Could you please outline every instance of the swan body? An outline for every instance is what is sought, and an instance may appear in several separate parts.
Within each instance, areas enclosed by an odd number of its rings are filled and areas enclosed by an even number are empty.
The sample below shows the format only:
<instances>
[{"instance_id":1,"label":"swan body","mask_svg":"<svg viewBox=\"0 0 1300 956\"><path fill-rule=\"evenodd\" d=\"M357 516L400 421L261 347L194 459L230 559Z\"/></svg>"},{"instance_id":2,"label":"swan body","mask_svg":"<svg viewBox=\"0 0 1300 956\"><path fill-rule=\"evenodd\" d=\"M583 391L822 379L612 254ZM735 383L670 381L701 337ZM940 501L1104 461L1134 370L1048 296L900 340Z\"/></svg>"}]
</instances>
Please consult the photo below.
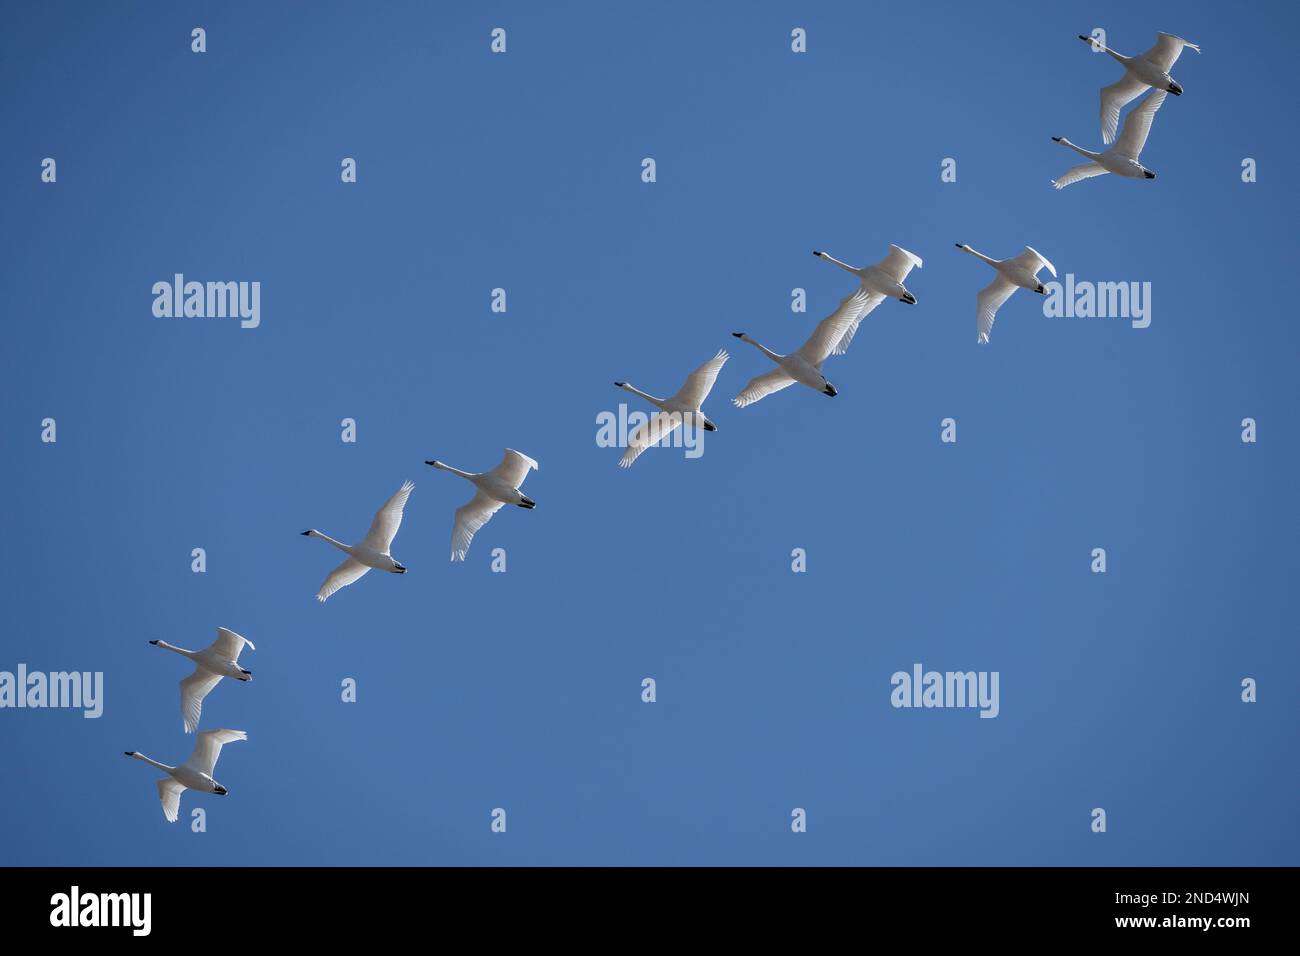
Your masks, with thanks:
<instances>
[{"instance_id":1,"label":"swan body","mask_svg":"<svg viewBox=\"0 0 1300 956\"><path fill-rule=\"evenodd\" d=\"M438 469L448 471L472 482L476 487L476 493L470 501L456 510L451 542L451 561L463 561L475 534L500 508L507 504L529 509L536 507L536 502L521 493L519 489L529 471L538 469L539 465L535 460L517 451L507 448L502 461L487 473L471 473L459 470L436 460L428 460L426 464Z\"/></svg>"},{"instance_id":2,"label":"swan body","mask_svg":"<svg viewBox=\"0 0 1300 956\"><path fill-rule=\"evenodd\" d=\"M1115 137L1122 108L1148 88L1181 96L1183 89L1168 72L1186 47L1200 53L1200 47L1181 38L1165 33L1158 33L1156 45L1138 56L1128 57L1109 49L1086 36L1078 36L1097 51L1105 53L1124 65L1125 73L1118 82L1100 90L1100 118L1103 143L1110 144Z\"/></svg>"},{"instance_id":3,"label":"swan body","mask_svg":"<svg viewBox=\"0 0 1300 956\"><path fill-rule=\"evenodd\" d=\"M903 283L913 267L920 268L923 264L921 259L912 253L892 243L886 258L875 264L856 269L824 252L814 250L813 255L829 262L857 276L860 281L859 291L867 294L868 298L859 315L848 327L833 349L831 354L840 355L845 353L862 319L887 298L894 298L908 304L916 304L917 300L906 288ZM841 301L841 308L852 299L852 295Z\"/></svg>"},{"instance_id":4,"label":"swan body","mask_svg":"<svg viewBox=\"0 0 1300 956\"><path fill-rule=\"evenodd\" d=\"M725 350L720 350L714 357L691 373L686 382L678 392L666 399L656 398L625 382L614 382L615 386L641 397L662 410L636 429L629 438L626 450L619 463L620 467L628 468L645 449L654 445L683 425L698 426L707 431L717 431L717 426L702 413L702 404L711 392L721 369L730 356Z\"/></svg>"},{"instance_id":5,"label":"swan body","mask_svg":"<svg viewBox=\"0 0 1300 956\"><path fill-rule=\"evenodd\" d=\"M957 248L980 259L997 270L998 275L991 284L980 292L977 298L977 341L981 344L987 344L997 310L1019 287L1045 295L1047 291L1036 275L1044 266L1054 278L1057 272L1051 262L1031 247L1026 246L1021 255L1005 260L995 260L964 244L956 243Z\"/></svg>"},{"instance_id":6,"label":"swan body","mask_svg":"<svg viewBox=\"0 0 1300 956\"><path fill-rule=\"evenodd\" d=\"M252 672L238 665L238 658L244 647L256 650L252 642L227 628L219 627L217 639L209 646L199 651L193 651L178 647L161 640L149 641L151 645L180 654L195 662L196 668L192 674L180 682L181 710L185 732L193 733L200 721L202 701L223 677L247 682L252 680Z\"/></svg>"},{"instance_id":7,"label":"swan body","mask_svg":"<svg viewBox=\"0 0 1300 956\"><path fill-rule=\"evenodd\" d=\"M870 302L872 294L860 289L855 293L843 300L835 312L821 321L808 339L798 350L787 355L782 355L769 349L742 332L734 332L734 336L754 346L776 364L778 368L753 378L733 401L736 406L743 408L760 400L797 382L833 398L838 392L821 371L822 364L833 352L852 324L858 321Z\"/></svg>"},{"instance_id":8,"label":"swan body","mask_svg":"<svg viewBox=\"0 0 1300 956\"><path fill-rule=\"evenodd\" d=\"M216 781L212 775L222 748L226 743L247 740L245 731L220 729L202 732L196 736L195 748L187 761L179 766L167 766L138 752L128 751L124 755L145 762L169 775L158 781L157 785L164 815L168 822L177 822L180 798L183 791L187 789L225 796L228 789Z\"/></svg>"},{"instance_id":9,"label":"swan body","mask_svg":"<svg viewBox=\"0 0 1300 956\"><path fill-rule=\"evenodd\" d=\"M1155 113L1159 110L1167 95L1164 90L1154 90L1125 117L1121 133L1109 150L1099 153L1082 148L1062 137L1053 137L1054 141L1088 158L1089 162L1073 167L1052 182L1056 189L1061 189L1079 180L1109 173L1134 178L1154 179L1157 175L1141 164L1139 157L1149 135Z\"/></svg>"},{"instance_id":10,"label":"swan body","mask_svg":"<svg viewBox=\"0 0 1300 956\"><path fill-rule=\"evenodd\" d=\"M317 598L322 604L336 591L356 581L371 569L400 574L408 569L390 555L391 545L403 518L404 506L414 486L412 482L407 481L388 500L375 515L367 535L361 542L355 545L344 544L314 529L302 532L306 536L317 537L350 555L347 559L328 575L317 594Z\"/></svg>"}]
</instances>

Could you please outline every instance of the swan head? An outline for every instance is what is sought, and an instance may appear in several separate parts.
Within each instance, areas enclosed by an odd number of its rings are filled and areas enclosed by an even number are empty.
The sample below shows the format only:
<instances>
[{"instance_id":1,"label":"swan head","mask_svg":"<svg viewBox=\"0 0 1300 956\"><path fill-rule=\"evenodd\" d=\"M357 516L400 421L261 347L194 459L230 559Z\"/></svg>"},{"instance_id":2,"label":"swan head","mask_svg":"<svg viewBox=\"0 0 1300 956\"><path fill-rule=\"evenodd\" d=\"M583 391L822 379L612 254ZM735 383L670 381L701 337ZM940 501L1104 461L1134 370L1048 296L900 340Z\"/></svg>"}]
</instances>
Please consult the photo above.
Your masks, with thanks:
<instances>
[{"instance_id":1,"label":"swan head","mask_svg":"<svg viewBox=\"0 0 1300 956\"><path fill-rule=\"evenodd\" d=\"M212 792L215 794L225 796L223 795L227 795L228 791L225 787L219 784L214 784L214 788Z\"/></svg>"},{"instance_id":2,"label":"swan head","mask_svg":"<svg viewBox=\"0 0 1300 956\"><path fill-rule=\"evenodd\" d=\"M1183 89L1180 84L1171 79L1169 84L1168 91L1177 97L1183 93Z\"/></svg>"},{"instance_id":3,"label":"swan head","mask_svg":"<svg viewBox=\"0 0 1300 956\"><path fill-rule=\"evenodd\" d=\"M440 467L440 463L435 460L426 460L424 463L427 465L434 467Z\"/></svg>"},{"instance_id":4,"label":"swan head","mask_svg":"<svg viewBox=\"0 0 1300 956\"><path fill-rule=\"evenodd\" d=\"M1157 175L1153 172L1148 170L1143 170L1144 177L1147 179L1155 179Z\"/></svg>"},{"instance_id":5,"label":"swan head","mask_svg":"<svg viewBox=\"0 0 1300 956\"><path fill-rule=\"evenodd\" d=\"M822 392L828 396L833 397L837 395L837 389L827 381Z\"/></svg>"},{"instance_id":6,"label":"swan head","mask_svg":"<svg viewBox=\"0 0 1300 956\"><path fill-rule=\"evenodd\" d=\"M137 752L127 751L123 754L129 757L133 757L137 756Z\"/></svg>"},{"instance_id":7,"label":"swan head","mask_svg":"<svg viewBox=\"0 0 1300 956\"><path fill-rule=\"evenodd\" d=\"M905 292L900 300L905 303L915 305L917 301L914 295L909 292Z\"/></svg>"},{"instance_id":8,"label":"swan head","mask_svg":"<svg viewBox=\"0 0 1300 956\"><path fill-rule=\"evenodd\" d=\"M617 387L621 388L625 387L626 383L617 381L613 383Z\"/></svg>"},{"instance_id":9,"label":"swan head","mask_svg":"<svg viewBox=\"0 0 1300 956\"><path fill-rule=\"evenodd\" d=\"M746 333L740 332L732 332L733 336L739 338L743 338Z\"/></svg>"},{"instance_id":10,"label":"swan head","mask_svg":"<svg viewBox=\"0 0 1300 956\"><path fill-rule=\"evenodd\" d=\"M150 640L148 643L151 645L155 646L159 645L160 642L157 640Z\"/></svg>"},{"instance_id":11,"label":"swan head","mask_svg":"<svg viewBox=\"0 0 1300 956\"><path fill-rule=\"evenodd\" d=\"M313 535L314 531L315 530L308 530L300 533L304 536L309 536Z\"/></svg>"},{"instance_id":12,"label":"swan head","mask_svg":"<svg viewBox=\"0 0 1300 956\"><path fill-rule=\"evenodd\" d=\"M1034 291L1039 294L1046 294L1045 286L1041 283L1039 283Z\"/></svg>"},{"instance_id":13,"label":"swan head","mask_svg":"<svg viewBox=\"0 0 1300 956\"><path fill-rule=\"evenodd\" d=\"M251 681L253 676L252 672L245 669L241 669L242 679L245 681Z\"/></svg>"},{"instance_id":14,"label":"swan head","mask_svg":"<svg viewBox=\"0 0 1300 956\"><path fill-rule=\"evenodd\" d=\"M703 427L705 431L714 432L718 430L716 425L706 418L703 418Z\"/></svg>"},{"instance_id":15,"label":"swan head","mask_svg":"<svg viewBox=\"0 0 1300 956\"><path fill-rule=\"evenodd\" d=\"M399 563L394 562L393 572L399 574L406 573L407 568Z\"/></svg>"}]
</instances>

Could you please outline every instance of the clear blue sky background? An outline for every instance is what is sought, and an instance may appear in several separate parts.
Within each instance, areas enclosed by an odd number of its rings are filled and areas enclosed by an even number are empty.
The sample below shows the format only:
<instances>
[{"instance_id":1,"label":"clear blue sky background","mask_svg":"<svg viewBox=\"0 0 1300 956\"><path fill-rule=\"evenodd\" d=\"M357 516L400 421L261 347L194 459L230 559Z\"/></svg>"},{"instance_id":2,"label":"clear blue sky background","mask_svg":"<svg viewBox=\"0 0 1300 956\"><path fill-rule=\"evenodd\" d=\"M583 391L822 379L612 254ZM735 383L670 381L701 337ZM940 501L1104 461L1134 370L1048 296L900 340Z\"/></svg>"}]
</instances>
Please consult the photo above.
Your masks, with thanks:
<instances>
[{"instance_id":1,"label":"clear blue sky background","mask_svg":"<svg viewBox=\"0 0 1300 956\"><path fill-rule=\"evenodd\" d=\"M0 711L0 862L26 864L1295 864L1299 655L1294 595L1297 455L1294 4L998 4L647 5L245 4L11 4L0 37L4 291L4 628L0 668L103 670L107 709L98 721L70 711ZM1143 52L1162 29L1203 44L1174 69L1187 93L1163 106L1143 157L1158 180L1093 179L1057 193L1048 182L1075 161L1050 135L1099 147L1097 94L1121 69L1074 38L1100 25L1121 52ZM728 334L742 328L781 351L795 347L853 284L809 252L820 247L857 264L878 260L893 241L925 258L908 283L920 304L883 303L829 373L837 399L797 387L741 412L728 402L768 361ZM179 825L162 820L151 770L121 755L135 748L171 764L188 756L175 687L189 664L145 641L204 647L223 624L253 639L251 685L222 683L206 701L203 726L247 729L217 765L230 796L185 795ZM989 347L975 345L974 298L992 274L952 247L957 240L1002 257L1031 244L1080 279L1153 283L1151 328L1111 319L1044 319L1039 299L1021 291L1002 310ZM733 353L706 408L720 428L699 460L651 450L627 473L595 441L596 415L623 400L615 378L663 395L722 346ZM524 486L539 508L503 511L480 533L464 566L447 562L452 513L472 489L422 460L486 470L507 445L541 461ZM297 533L310 526L353 541L404 478L417 483L393 551L411 573L369 576L319 607L313 594L340 554ZM891 709L889 675L912 666L1001 672L1001 715ZM151 285L172 276L262 282L262 326L153 317ZM1259 704L1239 702L1242 677L1259 680ZM1089 573L1091 548L1108 549L1109 573ZM358 159L359 183L339 182L342 157ZM495 26L508 29L508 54L488 53ZM38 181L43 157L58 159L58 184ZM43 417L58 419L58 444L39 442ZM789 52L794 26L808 29L808 54ZM1239 441L1244 416L1259 420L1258 444ZM206 835L187 827L194 806L209 809ZM207 548L208 573L190 573L191 548ZM790 833L791 808L807 808L808 833ZM945 416L958 419L958 444L938 441ZM808 314L790 312L792 288L808 289ZM640 702L642 677L658 679L658 703ZM1109 833L1091 834L1089 812L1107 809ZM492 548L508 549L508 573L490 573ZM489 832L492 808L507 808L508 833ZM339 441L341 418L358 420L358 443ZM1242 158L1258 160L1259 183L1240 182ZM496 286L508 289L508 314L488 311ZM196 25L208 29L208 53L189 52ZM358 703L340 702L342 678L358 680ZM790 572L792 548L807 549L808 573ZM645 156L658 160L658 183L639 180ZM957 159L958 182L939 181L944 157Z\"/></svg>"}]
</instances>

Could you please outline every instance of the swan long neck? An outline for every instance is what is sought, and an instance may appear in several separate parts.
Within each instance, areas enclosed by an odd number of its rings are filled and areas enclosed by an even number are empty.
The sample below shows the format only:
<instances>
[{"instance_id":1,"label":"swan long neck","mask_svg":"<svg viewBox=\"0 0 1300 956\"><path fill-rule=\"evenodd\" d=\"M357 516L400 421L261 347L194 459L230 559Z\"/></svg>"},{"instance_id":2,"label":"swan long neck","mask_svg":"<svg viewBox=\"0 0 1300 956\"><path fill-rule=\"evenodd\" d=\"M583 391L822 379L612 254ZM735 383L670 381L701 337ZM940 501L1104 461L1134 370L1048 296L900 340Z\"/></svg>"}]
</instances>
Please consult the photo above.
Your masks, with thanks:
<instances>
[{"instance_id":1,"label":"swan long neck","mask_svg":"<svg viewBox=\"0 0 1300 956\"><path fill-rule=\"evenodd\" d=\"M824 252L820 252L819 257L855 275L859 275L859 270L835 258Z\"/></svg>"},{"instance_id":2,"label":"swan long neck","mask_svg":"<svg viewBox=\"0 0 1300 956\"><path fill-rule=\"evenodd\" d=\"M344 552L351 554L352 551L351 547L333 538L318 531L313 530L309 534L314 537L318 537Z\"/></svg>"},{"instance_id":3,"label":"swan long neck","mask_svg":"<svg viewBox=\"0 0 1300 956\"><path fill-rule=\"evenodd\" d=\"M1093 159L1097 158L1100 154L1078 146L1067 139L1061 138L1060 144L1086 157Z\"/></svg>"},{"instance_id":4,"label":"swan long neck","mask_svg":"<svg viewBox=\"0 0 1300 956\"><path fill-rule=\"evenodd\" d=\"M196 652L175 646L161 640L154 642L156 646L182 655L192 659L196 656Z\"/></svg>"},{"instance_id":5,"label":"swan long neck","mask_svg":"<svg viewBox=\"0 0 1300 956\"><path fill-rule=\"evenodd\" d=\"M649 394L627 383L623 383L620 387L624 390L636 395L659 407L663 407L664 401Z\"/></svg>"},{"instance_id":6,"label":"swan long neck","mask_svg":"<svg viewBox=\"0 0 1300 956\"><path fill-rule=\"evenodd\" d=\"M169 773L176 768L161 763L137 752L134 752L129 755L136 759L146 763L162 771Z\"/></svg>"},{"instance_id":7,"label":"swan long neck","mask_svg":"<svg viewBox=\"0 0 1300 956\"><path fill-rule=\"evenodd\" d=\"M741 340L746 342L756 347L767 356L774 361L779 362L783 356L769 349L747 335L740 336Z\"/></svg>"},{"instance_id":8,"label":"swan long neck","mask_svg":"<svg viewBox=\"0 0 1300 956\"><path fill-rule=\"evenodd\" d=\"M437 461L431 463L432 467L452 473L468 480L472 480L477 476L472 473L466 472Z\"/></svg>"},{"instance_id":9,"label":"swan long neck","mask_svg":"<svg viewBox=\"0 0 1300 956\"><path fill-rule=\"evenodd\" d=\"M958 248L978 258L984 262L992 266L996 266L998 261L979 252L968 246L963 244Z\"/></svg>"}]
</instances>

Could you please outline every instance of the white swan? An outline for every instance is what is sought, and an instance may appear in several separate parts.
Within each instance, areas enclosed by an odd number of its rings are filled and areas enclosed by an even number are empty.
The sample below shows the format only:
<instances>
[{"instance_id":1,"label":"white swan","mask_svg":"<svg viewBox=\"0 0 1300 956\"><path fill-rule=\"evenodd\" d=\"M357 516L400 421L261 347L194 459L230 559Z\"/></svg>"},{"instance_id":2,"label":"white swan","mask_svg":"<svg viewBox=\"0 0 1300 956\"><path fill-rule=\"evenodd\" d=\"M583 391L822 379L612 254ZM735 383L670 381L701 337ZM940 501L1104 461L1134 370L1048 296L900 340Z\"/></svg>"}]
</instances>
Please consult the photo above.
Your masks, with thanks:
<instances>
[{"instance_id":1,"label":"white swan","mask_svg":"<svg viewBox=\"0 0 1300 956\"><path fill-rule=\"evenodd\" d=\"M220 729L198 733L193 753L183 765L172 767L158 762L138 752L128 751L124 755L138 759L165 772L170 776L158 781L157 785L164 815L169 822L177 822L181 792L188 789L225 796L229 792L211 776L224 744L248 739L244 731Z\"/></svg>"},{"instance_id":2,"label":"white swan","mask_svg":"<svg viewBox=\"0 0 1300 956\"><path fill-rule=\"evenodd\" d=\"M743 408L796 382L833 397L838 393L821 372L821 365L832 353L851 325L858 320L870 301L871 293L860 290L842 301L836 311L820 322L806 342L796 351L787 355L781 355L769 349L742 332L734 332L734 336L754 346L779 366L775 369L753 378L733 401L736 406Z\"/></svg>"},{"instance_id":3,"label":"white swan","mask_svg":"<svg viewBox=\"0 0 1300 956\"><path fill-rule=\"evenodd\" d=\"M1140 164L1139 157L1148 137L1155 114L1163 103L1167 95L1163 90L1155 90L1126 116L1120 135L1112 147L1104 152L1098 153L1082 148L1061 137L1053 137L1054 141L1089 158L1089 162L1070 168L1052 183L1058 190L1080 180L1109 173L1135 178L1155 179L1157 175Z\"/></svg>"},{"instance_id":4,"label":"white swan","mask_svg":"<svg viewBox=\"0 0 1300 956\"><path fill-rule=\"evenodd\" d=\"M956 242L956 247L978 258L996 269L998 274L993 283L981 290L977 298L977 341L981 344L987 344L997 310L1014 292L1018 286L1044 295L1047 291L1037 277L1037 272L1045 266L1054 278L1057 272L1051 262L1035 250L1027 246L1021 255L1005 260L995 260L978 252L967 245Z\"/></svg>"},{"instance_id":5,"label":"white swan","mask_svg":"<svg viewBox=\"0 0 1300 956\"><path fill-rule=\"evenodd\" d=\"M875 264L861 268L854 268L824 252L814 250L813 254L857 276L860 280L860 290L869 294L868 300L858 316L847 329L832 351L833 356L845 353L862 319L871 312L888 296L909 304L916 304L916 299L905 287L903 283L913 267L920 268L923 264L921 259L912 253L894 244L890 244L890 251L886 258ZM842 307L854 296L841 301Z\"/></svg>"},{"instance_id":6,"label":"white swan","mask_svg":"<svg viewBox=\"0 0 1300 956\"><path fill-rule=\"evenodd\" d=\"M1110 144L1114 138L1118 127L1121 109L1148 88L1180 95L1184 90L1168 73L1185 47L1201 52L1199 46L1167 33L1157 33L1158 40L1151 49L1135 57L1128 57L1107 48L1090 37L1082 35L1078 37L1098 51L1106 53L1124 66L1125 72L1122 78L1113 85L1103 88L1100 93L1100 118L1103 143Z\"/></svg>"},{"instance_id":7,"label":"white swan","mask_svg":"<svg viewBox=\"0 0 1300 956\"><path fill-rule=\"evenodd\" d=\"M317 594L318 601L323 602L336 591L358 580L372 568L398 574L405 573L407 569L390 555L391 544L401 524L404 506L414 486L412 482L407 481L376 513L366 537L356 545L346 545L314 529L302 532L305 536L319 537L350 556L328 575Z\"/></svg>"},{"instance_id":8,"label":"white swan","mask_svg":"<svg viewBox=\"0 0 1300 956\"><path fill-rule=\"evenodd\" d=\"M475 534L503 505L510 504L531 510L537 504L518 490L530 470L540 468L535 460L507 447L502 461L491 471L484 473L468 473L434 460L424 462L435 468L448 471L472 482L477 488L474 498L456 510L451 545L451 561L463 561Z\"/></svg>"},{"instance_id":9,"label":"white swan","mask_svg":"<svg viewBox=\"0 0 1300 956\"><path fill-rule=\"evenodd\" d=\"M187 650L160 640L152 640L150 644L182 655L194 661L197 666L192 675L180 681L181 709L185 732L192 733L200 721L202 701L224 676L243 681L252 681L252 672L238 665L238 658L245 645L256 651L251 641L224 627L218 627L216 640L208 647L199 651Z\"/></svg>"},{"instance_id":10,"label":"white swan","mask_svg":"<svg viewBox=\"0 0 1300 956\"><path fill-rule=\"evenodd\" d=\"M627 469L645 449L657 443L683 425L698 426L707 431L716 431L717 427L702 413L702 403L710 393L721 369L730 356L725 350L720 350L714 357L692 372L680 390L667 399L660 399L648 394L625 382L614 382L616 386L641 397L660 408L661 412L650 417L647 422L638 427L629 438L626 450L618 465Z\"/></svg>"}]
</instances>

